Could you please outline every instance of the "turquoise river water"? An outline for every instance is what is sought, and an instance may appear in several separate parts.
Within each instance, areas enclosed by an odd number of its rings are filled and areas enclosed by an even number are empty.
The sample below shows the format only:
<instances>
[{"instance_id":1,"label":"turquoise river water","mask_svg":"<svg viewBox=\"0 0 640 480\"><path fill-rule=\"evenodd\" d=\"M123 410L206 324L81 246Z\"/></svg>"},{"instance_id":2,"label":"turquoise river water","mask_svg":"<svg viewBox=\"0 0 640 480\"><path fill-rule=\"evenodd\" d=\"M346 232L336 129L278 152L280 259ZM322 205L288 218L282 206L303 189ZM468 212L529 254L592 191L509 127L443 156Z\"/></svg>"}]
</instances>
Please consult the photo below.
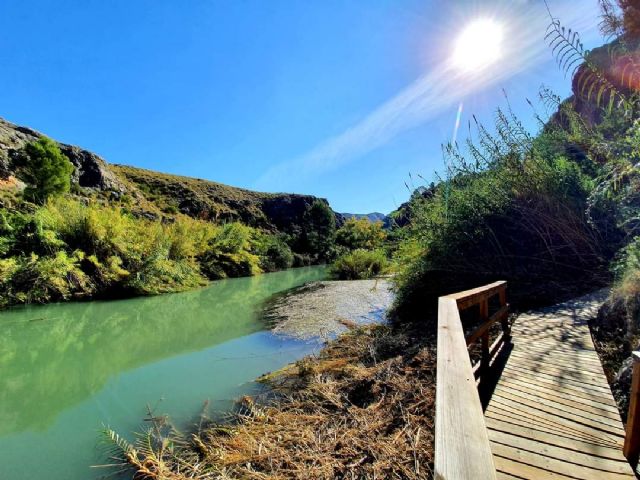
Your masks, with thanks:
<instances>
[{"instance_id":1,"label":"turquoise river water","mask_svg":"<svg viewBox=\"0 0 640 480\"><path fill-rule=\"evenodd\" d=\"M307 267L253 277L218 281L203 289L184 293L111 301L80 302L15 308L0 313L0 480L79 480L101 478L110 472L90 466L107 463L101 430L105 425L125 434L138 430L150 405L160 414L169 414L176 425L188 425L200 412L205 401L209 400L211 410L229 409L234 398L258 389L253 380L262 374L279 368L318 348L318 342L304 342L271 334L260 313L264 302L275 294L307 282L325 278L326 270L322 267Z\"/></svg>"}]
</instances>

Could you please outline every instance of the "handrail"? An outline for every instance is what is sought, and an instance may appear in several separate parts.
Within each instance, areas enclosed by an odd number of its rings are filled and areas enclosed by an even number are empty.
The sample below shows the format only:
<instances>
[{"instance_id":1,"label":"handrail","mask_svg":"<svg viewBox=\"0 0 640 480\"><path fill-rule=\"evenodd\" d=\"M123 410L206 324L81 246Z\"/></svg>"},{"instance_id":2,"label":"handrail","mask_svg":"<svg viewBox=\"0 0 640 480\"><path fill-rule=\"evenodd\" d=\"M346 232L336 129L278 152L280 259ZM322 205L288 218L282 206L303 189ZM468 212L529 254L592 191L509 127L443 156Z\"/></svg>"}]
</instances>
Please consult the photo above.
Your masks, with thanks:
<instances>
[{"instance_id":1,"label":"handrail","mask_svg":"<svg viewBox=\"0 0 640 480\"><path fill-rule=\"evenodd\" d=\"M640 450L640 352L636 351L632 353L633 360L632 375L632 380L629 403L623 452L625 456L634 469L637 467Z\"/></svg>"},{"instance_id":2,"label":"handrail","mask_svg":"<svg viewBox=\"0 0 640 480\"><path fill-rule=\"evenodd\" d=\"M507 319L506 290L506 282L500 281L478 288L441 297L438 304L437 370L436 395L435 442L435 479L440 480L457 480L496 479L496 472L479 395L476 386L475 377L468 350L467 344L482 338L482 353L481 370L489 367L489 327L498 320L502 322L505 340L509 335L509 327ZM484 322L465 339L459 311L475 305L480 305L480 315ZM489 317L489 301L494 295L499 295L501 309Z\"/></svg>"}]
</instances>

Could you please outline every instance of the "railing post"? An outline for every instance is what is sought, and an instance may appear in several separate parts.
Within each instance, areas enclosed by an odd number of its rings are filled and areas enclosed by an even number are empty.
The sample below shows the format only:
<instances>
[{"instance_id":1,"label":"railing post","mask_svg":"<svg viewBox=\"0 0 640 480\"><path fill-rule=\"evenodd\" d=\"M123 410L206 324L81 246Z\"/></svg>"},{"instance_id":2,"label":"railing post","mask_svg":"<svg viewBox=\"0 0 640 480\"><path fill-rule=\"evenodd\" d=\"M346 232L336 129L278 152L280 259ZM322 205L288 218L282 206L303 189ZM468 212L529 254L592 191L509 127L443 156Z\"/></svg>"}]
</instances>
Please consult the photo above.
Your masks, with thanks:
<instances>
[{"instance_id":1,"label":"railing post","mask_svg":"<svg viewBox=\"0 0 640 480\"><path fill-rule=\"evenodd\" d=\"M633 356L632 379L626 428L626 432L623 452L625 456L634 469L637 467L640 450L640 352L636 351L631 355Z\"/></svg>"},{"instance_id":2,"label":"railing post","mask_svg":"<svg viewBox=\"0 0 640 480\"><path fill-rule=\"evenodd\" d=\"M480 370L481 374L485 373L489 369L490 357L490 342L489 331L488 329L481 335L481 359ZM480 317L481 323L488 321L489 317L489 306L488 299L485 299L479 304L480 308Z\"/></svg>"},{"instance_id":3,"label":"railing post","mask_svg":"<svg viewBox=\"0 0 640 480\"><path fill-rule=\"evenodd\" d=\"M503 331L503 337L505 344L510 340L511 336L508 314L501 322ZM506 306L506 287L503 287L499 292L499 299L500 307Z\"/></svg>"}]
</instances>

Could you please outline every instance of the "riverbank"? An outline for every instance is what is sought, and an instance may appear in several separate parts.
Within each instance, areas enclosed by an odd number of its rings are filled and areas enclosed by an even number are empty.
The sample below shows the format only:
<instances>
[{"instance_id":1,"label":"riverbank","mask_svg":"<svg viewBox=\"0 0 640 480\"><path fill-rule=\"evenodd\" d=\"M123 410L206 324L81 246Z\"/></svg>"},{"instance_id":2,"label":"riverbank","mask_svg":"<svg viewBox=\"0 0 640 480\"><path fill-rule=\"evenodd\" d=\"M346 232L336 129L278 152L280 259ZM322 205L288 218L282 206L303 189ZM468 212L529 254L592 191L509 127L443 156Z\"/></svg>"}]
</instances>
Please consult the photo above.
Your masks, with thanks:
<instances>
[{"instance_id":1,"label":"riverbank","mask_svg":"<svg viewBox=\"0 0 640 480\"><path fill-rule=\"evenodd\" d=\"M154 419L146 437L154 449L140 448L144 443L135 446L120 442L120 459L140 475L174 479L200 478L277 479L391 478L422 479L431 477L433 457L433 427L435 392L435 350L423 337L385 325L354 326L327 345L316 355L309 356L265 379L275 395L259 403L247 397L242 400L232 418L223 422L204 422L192 435L182 435L166 427L166 419ZM304 294L284 302L317 302L319 289L307 288ZM348 290L366 286L342 282Z\"/></svg>"},{"instance_id":2,"label":"riverbank","mask_svg":"<svg viewBox=\"0 0 640 480\"><path fill-rule=\"evenodd\" d=\"M414 339L384 326L376 325L357 328L332 341L318 356L308 357L269 381L279 396L267 404L257 404L249 398L243 399L232 421L207 425L188 437L167 429L163 419L154 419L154 425L143 439L156 446L152 450L121 444L121 457L141 478L190 479L228 478L233 479L282 479L389 478L422 479L432 477L435 392L435 351L417 346Z\"/></svg>"},{"instance_id":3,"label":"riverbank","mask_svg":"<svg viewBox=\"0 0 640 480\"><path fill-rule=\"evenodd\" d=\"M374 323L383 323L386 319L386 313L393 299L390 282L386 279L375 279L371 280L335 281L315 282L293 290L277 298L267 309L267 316L273 324L273 333L290 336L301 339L322 338L326 340L331 339L344 332L351 326Z\"/></svg>"}]
</instances>

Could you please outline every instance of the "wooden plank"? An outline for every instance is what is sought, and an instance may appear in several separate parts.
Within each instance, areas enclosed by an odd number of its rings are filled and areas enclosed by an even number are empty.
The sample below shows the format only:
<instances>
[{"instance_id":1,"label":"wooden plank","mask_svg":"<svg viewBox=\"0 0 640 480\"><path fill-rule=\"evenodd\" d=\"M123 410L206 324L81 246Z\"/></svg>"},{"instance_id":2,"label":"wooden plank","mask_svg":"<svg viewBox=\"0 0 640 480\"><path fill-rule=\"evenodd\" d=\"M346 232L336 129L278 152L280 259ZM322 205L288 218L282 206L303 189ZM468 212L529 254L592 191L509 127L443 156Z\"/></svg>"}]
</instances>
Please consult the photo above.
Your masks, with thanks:
<instances>
[{"instance_id":1,"label":"wooden plank","mask_svg":"<svg viewBox=\"0 0 640 480\"><path fill-rule=\"evenodd\" d=\"M593 469L601 470L607 472L622 474L627 474L631 473L630 466L619 453L617 459L604 458L572 449L563 448L565 447L542 442L536 441L529 438L498 430L490 430L489 436L491 441L544 456L551 459L555 459L564 462L570 462L574 464Z\"/></svg>"},{"instance_id":2,"label":"wooden plank","mask_svg":"<svg viewBox=\"0 0 640 480\"><path fill-rule=\"evenodd\" d=\"M561 475L584 480L628 480L633 477L631 472L628 474L605 471L588 467L570 462L570 459L562 460L558 460L544 455L519 448L495 442L492 442L492 449L494 454L521 464L535 465L541 469ZM530 477L533 478L545 478L543 477Z\"/></svg>"},{"instance_id":3,"label":"wooden plank","mask_svg":"<svg viewBox=\"0 0 640 480\"><path fill-rule=\"evenodd\" d=\"M514 377L509 374L502 374L501 383L516 385L531 390L546 393L564 398L570 398L579 403L608 411L616 415L620 418L619 411L613 401L609 399L604 395L595 395L586 393L582 390L569 388L539 381L526 379L522 377Z\"/></svg>"},{"instance_id":4,"label":"wooden plank","mask_svg":"<svg viewBox=\"0 0 640 480\"><path fill-rule=\"evenodd\" d=\"M506 281L498 281L481 287L480 287L448 295L444 298L455 300L460 311L479 303L483 299L487 299L494 295L499 293L501 290L506 288Z\"/></svg>"},{"instance_id":5,"label":"wooden plank","mask_svg":"<svg viewBox=\"0 0 640 480\"><path fill-rule=\"evenodd\" d=\"M546 354L570 356L592 361L600 359L594 349L589 349L576 345L576 346L546 343L533 340L523 334L519 334L515 342L515 347L524 351L531 352L538 352Z\"/></svg>"},{"instance_id":6,"label":"wooden plank","mask_svg":"<svg viewBox=\"0 0 640 480\"><path fill-rule=\"evenodd\" d=\"M517 382L506 379L502 379L501 384L515 391L519 391L525 393L564 405L576 408L582 410L586 413L590 413L612 419L618 424L622 421L619 412L616 408L606 407L601 404L578 397L564 395L560 395L548 389L542 388L532 385L523 385Z\"/></svg>"},{"instance_id":7,"label":"wooden plank","mask_svg":"<svg viewBox=\"0 0 640 480\"><path fill-rule=\"evenodd\" d=\"M498 471L497 474L497 479L500 480L523 480L523 477L520 477L516 476L506 473Z\"/></svg>"},{"instance_id":8,"label":"wooden plank","mask_svg":"<svg viewBox=\"0 0 640 480\"><path fill-rule=\"evenodd\" d=\"M494 437L493 431L500 431L511 434L530 439L536 442L557 446L566 449L573 450L598 457L606 458L619 461L622 457L619 448L601 445L569 436L558 435L557 433L550 433L540 429L533 425L524 425L512 422L509 418L498 418L487 416L486 423L489 433L490 442Z\"/></svg>"},{"instance_id":9,"label":"wooden plank","mask_svg":"<svg viewBox=\"0 0 640 480\"><path fill-rule=\"evenodd\" d=\"M598 420L602 422L616 427L621 425L620 415L617 411L613 412L581 403L570 398L564 398L549 394L545 392L524 388L522 386L504 381L500 383L500 388L513 394L533 401L540 400L543 404L553 408L575 412L579 412L579 415Z\"/></svg>"},{"instance_id":10,"label":"wooden plank","mask_svg":"<svg viewBox=\"0 0 640 480\"><path fill-rule=\"evenodd\" d=\"M624 446L624 455L628 458L630 463L635 467L637 466L640 449L640 352L633 352L633 360L632 381L628 414L628 418Z\"/></svg>"},{"instance_id":11,"label":"wooden plank","mask_svg":"<svg viewBox=\"0 0 640 480\"><path fill-rule=\"evenodd\" d=\"M531 376L564 385L574 386L583 388L586 391L592 391L601 393L605 395L611 395L610 387L600 384L594 385L583 381L579 379L570 378L558 376L556 372L533 371L522 366L510 363L507 364L504 370L510 372L514 375L524 375Z\"/></svg>"},{"instance_id":12,"label":"wooden plank","mask_svg":"<svg viewBox=\"0 0 640 480\"><path fill-rule=\"evenodd\" d=\"M505 388L499 385L493 394L503 398L508 398L515 402L519 402L532 408L546 412L555 416L564 418L616 435L624 436L624 432L620 421L616 421L599 415L588 414L578 408L558 404L543 398L530 395Z\"/></svg>"},{"instance_id":13,"label":"wooden plank","mask_svg":"<svg viewBox=\"0 0 640 480\"><path fill-rule=\"evenodd\" d=\"M608 388L606 380L592 372L583 372L579 371L573 372L553 365L530 362L522 358L517 361L513 361L515 367L516 366L528 370L535 373L545 374L559 378L586 384L595 387L597 387L606 392Z\"/></svg>"},{"instance_id":14,"label":"wooden plank","mask_svg":"<svg viewBox=\"0 0 640 480\"><path fill-rule=\"evenodd\" d=\"M619 449L622 447L622 437L613 435L594 429L589 426L577 423L570 420L559 417L544 411L537 411L527 407L523 407L507 399L501 398L497 398L485 413L486 416L492 416L499 419L503 416L508 416L511 420L515 420L525 426L529 425L537 428L540 427L546 431L575 436L590 442Z\"/></svg>"},{"instance_id":15,"label":"wooden plank","mask_svg":"<svg viewBox=\"0 0 640 480\"><path fill-rule=\"evenodd\" d=\"M594 363L599 366L601 366L600 360L595 351L580 350L576 349L571 349L567 347L551 346L546 347L541 346L534 342L527 342L525 345L521 340L527 341L525 336L520 336L515 344L514 349L532 354L549 355L554 357L565 358L582 362Z\"/></svg>"},{"instance_id":16,"label":"wooden plank","mask_svg":"<svg viewBox=\"0 0 640 480\"><path fill-rule=\"evenodd\" d=\"M566 476L541 468L497 455L495 455L494 460L498 471L514 476L517 478L541 480L576 480L577 477L573 476Z\"/></svg>"},{"instance_id":17,"label":"wooden plank","mask_svg":"<svg viewBox=\"0 0 640 480\"><path fill-rule=\"evenodd\" d=\"M523 357L524 361L530 364L542 364L540 365L550 364L555 367L560 368L569 373L575 371L587 371L595 374L602 378L603 371L600 363L592 360L588 360L577 357L570 358L550 352L546 354L542 354L533 350L526 350L517 346L512 349L511 355L515 355Z\"/></svg>"},{"instance_id":18,"label":"wooden plank","mask_svg":"<svg viewBox=\"0 0 640 480\"><path fill-rule=\"evenodd\" d=\"M438 313L436 413L435 424L435 477L444 480L474 480L481 478L490 480L497 478L481 405L472 370L456 301L450 298L440 298Z\"/></svg>"}]
</instances>

